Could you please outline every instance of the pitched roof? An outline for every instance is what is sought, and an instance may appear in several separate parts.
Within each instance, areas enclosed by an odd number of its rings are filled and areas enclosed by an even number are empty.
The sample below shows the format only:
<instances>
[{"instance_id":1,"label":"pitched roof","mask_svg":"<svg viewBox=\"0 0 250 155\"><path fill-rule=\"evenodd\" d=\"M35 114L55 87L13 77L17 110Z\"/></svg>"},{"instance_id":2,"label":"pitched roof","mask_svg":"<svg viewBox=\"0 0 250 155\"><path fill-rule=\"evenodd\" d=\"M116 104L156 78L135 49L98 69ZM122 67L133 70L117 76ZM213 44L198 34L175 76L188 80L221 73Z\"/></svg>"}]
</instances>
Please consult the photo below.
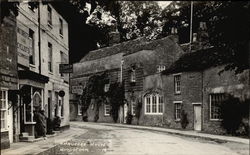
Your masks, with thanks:
<instances>
[{"instance_id":1,"label":"pitched roof","mask_svg":"<svg viewBox=\"0 0 250 155\"><path fill-rule=\"evenodd\" d=\"M199 71L201 71L208 68L213 67L220 65L222 65L228 63L231 58L232 60L233 56L231 54L226 52L225 50L216 48L209 48L205 49L199 50L198 51L190 53L187 53L182 56L167 69L166 70L162 72L162 74L167 75L180 72Z\"/></svg>"},{"instance_id":2,"label":"pitched roof","mask_svg":"<svg viewBox=\"0 0 250 155\"><path fill-rule=\"evenodd\" d=\"M139 51L146 50L153 50L157 47L160 46L164 46L168 45L173 44L174 41L172 40L170 36L168 37L167 37L160 39L149 41L145 38L144 37L129 41L116 44L112 46L99 49L92 51L91 51L86 55L82 58L80 62L90 61L93 60L102 58L113 55L119 53L124 53L124 55L128 55Z\"/></svg>"},{"instance_id":3,"label":"pitched roof","mask_svg":"<svg viewBox=\"0 0 250 155\"><path fill-rule=\"evenodd\" d=\"M128 41L113 45L113 46L106 47L91 51L80 60L80 62L88 61L98 59L112 55L119 53L121 53L127 51L127 48L131 47L131 45L138 44L142 42L145 42L146 40L146 38L139 38L137 39Z\"/></svg>"}]
</instances>

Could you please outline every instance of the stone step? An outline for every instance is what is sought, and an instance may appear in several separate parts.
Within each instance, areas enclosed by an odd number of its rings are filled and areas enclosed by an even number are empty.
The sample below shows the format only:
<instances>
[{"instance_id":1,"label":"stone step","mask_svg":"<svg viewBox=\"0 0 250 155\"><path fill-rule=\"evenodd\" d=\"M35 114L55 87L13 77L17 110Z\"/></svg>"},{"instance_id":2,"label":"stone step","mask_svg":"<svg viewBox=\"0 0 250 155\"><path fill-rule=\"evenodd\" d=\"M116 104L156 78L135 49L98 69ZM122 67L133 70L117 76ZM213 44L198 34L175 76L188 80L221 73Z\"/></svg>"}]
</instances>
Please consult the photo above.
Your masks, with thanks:
<instances>
[{"instance_id":1,"label":"stone step","mask_svg":"<svg viewBox=\"0 0 250 155\"><path fill-rule=\"evenodd\" d=\"M21 136L20 139L21 142L32 142L36 139L35 138L34 136L24 136L26 137Z\"/></svg>"},{"instance_id":2,"label":"stone step","mask_svg":"<svg viewBox=\"0 0 250 155\"><path fill-rule=\"evenodd\" d=\"M29 133L25 132L22 132L21 136L22 134L22 137L26 137L29 136Z\"/></svg>"}]
</instances>

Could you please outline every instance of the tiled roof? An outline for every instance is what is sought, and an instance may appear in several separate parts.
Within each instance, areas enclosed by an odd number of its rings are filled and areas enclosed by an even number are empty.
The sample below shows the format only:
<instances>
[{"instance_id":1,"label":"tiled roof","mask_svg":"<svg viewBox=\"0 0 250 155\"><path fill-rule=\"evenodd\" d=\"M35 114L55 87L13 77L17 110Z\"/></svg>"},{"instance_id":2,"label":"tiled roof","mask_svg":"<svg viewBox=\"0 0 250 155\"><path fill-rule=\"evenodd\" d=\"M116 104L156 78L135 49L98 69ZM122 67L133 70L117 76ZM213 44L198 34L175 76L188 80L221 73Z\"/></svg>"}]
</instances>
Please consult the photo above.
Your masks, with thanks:
<instances>
[{"instance_id":1,"label":"tiled roof","mask_svg":"<svg viewBox=\"0 0 250 155\"><path fill-rule=\"evenodd\" d=\"M229 55L231 54L224 54L226 53L223 49L209 48L207 49L203 49L195 52L189 53L187 53L182 56L173 64L167 69L161 73L167 75L169 74L181 72L196 71L201 71L208 68L215 66L222 65L228 63L232 56Z\"/></svg>"}]
</instances>

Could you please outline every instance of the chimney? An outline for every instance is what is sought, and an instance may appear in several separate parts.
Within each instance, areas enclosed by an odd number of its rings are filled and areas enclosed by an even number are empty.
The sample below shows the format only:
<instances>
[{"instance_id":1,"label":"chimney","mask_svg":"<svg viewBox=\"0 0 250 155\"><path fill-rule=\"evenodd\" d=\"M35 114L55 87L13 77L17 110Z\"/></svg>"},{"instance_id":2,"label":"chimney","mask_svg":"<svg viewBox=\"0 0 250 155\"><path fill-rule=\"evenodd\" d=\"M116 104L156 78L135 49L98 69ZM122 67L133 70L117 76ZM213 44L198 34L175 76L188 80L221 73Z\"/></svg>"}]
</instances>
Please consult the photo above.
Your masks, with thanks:
<instances>
[{"instance_id":1,"label":"chimney","mask_svg":"<svg viewBox=\"0 0 250 155\"><path fill-rule=\"evenodd\" d=\"M112 26L111 25L111 29L108 35L109 42L109 46L111 46L115 44L120 43L120 34L118 30L117 31L117 26L116 21L111 21L115 24Z\"/></svg>"}]
</instances>

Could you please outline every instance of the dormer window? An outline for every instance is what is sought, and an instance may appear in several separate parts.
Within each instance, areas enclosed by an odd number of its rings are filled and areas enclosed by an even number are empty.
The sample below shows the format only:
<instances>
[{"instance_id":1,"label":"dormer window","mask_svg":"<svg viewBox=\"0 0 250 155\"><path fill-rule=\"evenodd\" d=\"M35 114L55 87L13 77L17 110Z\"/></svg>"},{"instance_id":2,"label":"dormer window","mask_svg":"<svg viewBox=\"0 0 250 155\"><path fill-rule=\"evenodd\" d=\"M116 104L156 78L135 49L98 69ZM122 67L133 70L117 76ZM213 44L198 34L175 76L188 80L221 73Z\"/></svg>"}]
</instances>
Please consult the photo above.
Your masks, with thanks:
<instances>
[{"instance_id":1,"label":"dormer window","mask_svg":"<svg viewBox=\"0 0 250 155\"><path fill-rule=\"evenodd\" d=\"M159 73L165 70L166 69L165 65L158 65L157 68L157 72Z\"/></svg>"}]
</instances>

